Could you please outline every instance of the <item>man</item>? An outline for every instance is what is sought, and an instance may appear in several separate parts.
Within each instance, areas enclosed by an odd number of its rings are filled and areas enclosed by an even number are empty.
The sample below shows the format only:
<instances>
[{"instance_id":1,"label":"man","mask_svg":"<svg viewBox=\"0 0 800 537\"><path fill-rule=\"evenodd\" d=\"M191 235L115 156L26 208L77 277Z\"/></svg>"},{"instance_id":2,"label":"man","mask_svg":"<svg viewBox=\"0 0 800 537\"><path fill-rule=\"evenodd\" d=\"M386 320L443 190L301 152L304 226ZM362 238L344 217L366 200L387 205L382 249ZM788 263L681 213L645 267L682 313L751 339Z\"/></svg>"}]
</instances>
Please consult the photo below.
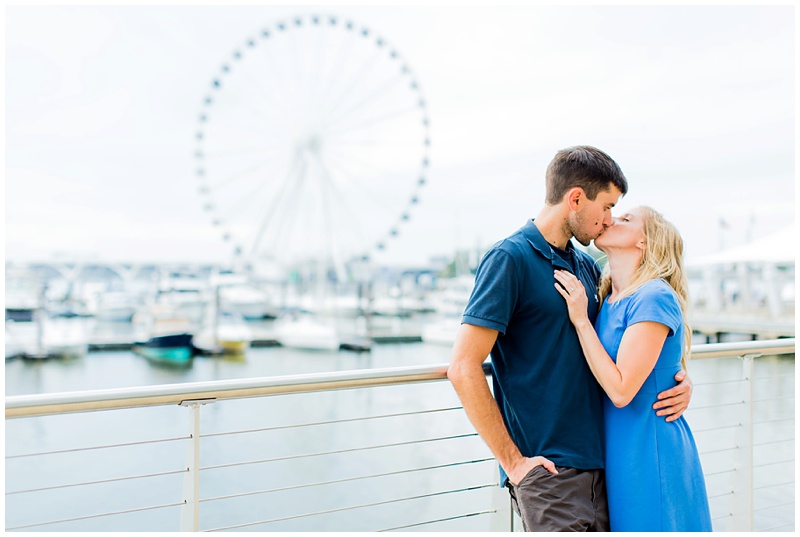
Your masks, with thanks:
<instances>
[{"instance_id":1,"label":"man","mask_svg":"<svg viewBox=\"0 0 800 537\"><path fill-rule=\"evenodd\" d=\"M566 305L554 286L554 269L565 269L575 274L587 290L590 318L593 322L599 308L596 290L600 272L592 258L572 246L571 237L586 246L613 224L610 211L627 189L627 182L616 162L600 150L589 146L577 146L558 152L546 170L546 204L537 217L508 238L494 245L481 261L476 274L476 284L466 308L453 351L448 376L460 398L467 415L500 464L501 483L508 488L515 511L521 516L525 531L609 531L604 475L602 392L585 361L576 332L569 319ZM680 384L661 394L654 408L669 421L677 419L688 406L692 384L683 371L675 375ZM481 364L490 353L493 376L493 399Z\"/></svg>"}]
</instances>

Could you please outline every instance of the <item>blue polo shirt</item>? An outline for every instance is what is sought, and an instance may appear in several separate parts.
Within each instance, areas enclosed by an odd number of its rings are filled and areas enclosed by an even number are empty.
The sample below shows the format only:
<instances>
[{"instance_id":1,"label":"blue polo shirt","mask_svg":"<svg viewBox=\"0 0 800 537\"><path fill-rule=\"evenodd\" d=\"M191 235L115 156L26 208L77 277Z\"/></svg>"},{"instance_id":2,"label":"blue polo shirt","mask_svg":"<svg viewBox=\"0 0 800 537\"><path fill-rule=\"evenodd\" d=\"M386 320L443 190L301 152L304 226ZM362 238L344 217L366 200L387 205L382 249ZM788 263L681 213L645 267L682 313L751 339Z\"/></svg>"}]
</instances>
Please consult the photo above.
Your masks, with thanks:
<instances>
[{"instance_id":1,"label":"blue polo shirt","mask_svg":"<svg viewBox=\"0 0 800 537\"><path fill-rule=\"evenodd\" d=\"M604 468L602 391L585 361L576 331L570 321L565 301L555 288L554 269L565 269L577 276L586 288L589 299L589 317L593 323L599 307L596 290L600 272L592 257L576 249L570 241L567 246L565 259L555 253L533 222L529 220L519 231L496 244L485 254L478 267L475 285L461 322L498 330L499 334L491 353L494 395L510 435L524 456L545 456L557 465L581 469ZM501 468L501 484L506 477Z\"/></svg>"}]
</instances>

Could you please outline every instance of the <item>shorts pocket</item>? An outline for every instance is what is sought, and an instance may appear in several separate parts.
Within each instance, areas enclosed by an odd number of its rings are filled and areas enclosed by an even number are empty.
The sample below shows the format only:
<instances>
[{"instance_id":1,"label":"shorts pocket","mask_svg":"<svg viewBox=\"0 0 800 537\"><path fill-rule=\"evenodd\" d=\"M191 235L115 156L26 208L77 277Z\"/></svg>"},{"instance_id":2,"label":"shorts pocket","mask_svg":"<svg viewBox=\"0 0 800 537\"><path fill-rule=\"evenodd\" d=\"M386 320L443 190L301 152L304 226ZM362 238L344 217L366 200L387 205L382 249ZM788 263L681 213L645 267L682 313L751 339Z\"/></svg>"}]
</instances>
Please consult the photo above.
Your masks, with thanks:
<instances>
[{"instance_id":1,"label":"shorts pocket","mask_svg":"<svg viewBox=\"0 0 800 537\"><path fill-rule=\"evenodd\" d=\"M534 481L538 478L544 473L551 473L541 465L537 465L530 470L523 478L518 485L521 486L530 483Z\"/></svg>"}]
</instances>

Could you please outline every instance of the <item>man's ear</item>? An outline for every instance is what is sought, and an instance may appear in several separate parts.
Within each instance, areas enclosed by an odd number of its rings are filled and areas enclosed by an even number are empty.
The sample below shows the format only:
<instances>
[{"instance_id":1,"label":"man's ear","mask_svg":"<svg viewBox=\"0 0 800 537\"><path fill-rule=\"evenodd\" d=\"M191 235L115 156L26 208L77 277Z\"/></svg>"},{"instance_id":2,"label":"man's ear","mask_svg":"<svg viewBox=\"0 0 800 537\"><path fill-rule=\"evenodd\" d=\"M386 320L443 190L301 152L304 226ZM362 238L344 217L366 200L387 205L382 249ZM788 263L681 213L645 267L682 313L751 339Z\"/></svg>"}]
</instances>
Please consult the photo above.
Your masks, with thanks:
<instances>
[{"instance_id":1,"label":"man's ear","mask_svg":"<svg viewBox=\"0 0 800 537\"><path fill-rule=\"evenodd\" d=\"M573 210L577 210L580 206L580 204L585 203L586 199L585 193L582 188L578 187L574 187L569 189L565 195L565 198L570 209Z\"/></svg>"}]
</instances>

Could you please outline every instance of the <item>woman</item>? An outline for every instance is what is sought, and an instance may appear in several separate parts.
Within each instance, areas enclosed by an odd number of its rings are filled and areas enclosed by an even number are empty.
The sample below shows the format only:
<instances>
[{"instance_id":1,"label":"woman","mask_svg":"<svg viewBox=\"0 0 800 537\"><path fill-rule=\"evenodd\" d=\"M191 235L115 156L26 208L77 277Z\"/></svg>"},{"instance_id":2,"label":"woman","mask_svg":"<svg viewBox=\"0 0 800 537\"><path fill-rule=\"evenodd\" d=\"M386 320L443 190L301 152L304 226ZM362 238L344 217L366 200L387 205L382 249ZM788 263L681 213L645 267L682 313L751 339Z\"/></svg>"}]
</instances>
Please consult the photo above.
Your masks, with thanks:
<instances>
[{"instance_id":1,"label":"woman","mask_svg":"<svg viewBox=\"0 0 800 537\"><path fill-rule=\"evenodd\" d=\"M691 343L691 332L685 320L687 284L682 265L683 242L676 228L650 207L639 207L622 216L595 241L595 246L607 255L608 261L598 292L602 305L594 328L588 319L586 290L573 275L564 271L555 271L556 287L565 300L590 369L608 396L604 400L606 476L611 531L711 531L711 521L704 479L695 442L684 417L670 422L656 416L651 407L658 392L674 385L674 375L685 363Z\"/></svg>"}]
</instances>

